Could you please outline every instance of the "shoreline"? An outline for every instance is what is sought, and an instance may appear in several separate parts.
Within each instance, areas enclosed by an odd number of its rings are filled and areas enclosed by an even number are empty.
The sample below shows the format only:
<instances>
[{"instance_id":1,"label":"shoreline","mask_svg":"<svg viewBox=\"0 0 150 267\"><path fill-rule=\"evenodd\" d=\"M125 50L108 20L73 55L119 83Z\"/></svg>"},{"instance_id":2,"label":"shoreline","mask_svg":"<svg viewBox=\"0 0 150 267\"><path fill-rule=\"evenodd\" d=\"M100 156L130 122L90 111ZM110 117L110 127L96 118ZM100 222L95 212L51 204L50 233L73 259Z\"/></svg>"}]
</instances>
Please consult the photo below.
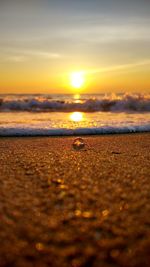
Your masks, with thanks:
<instances>
[{"instance_id":1,"label":"shoreline","mask_svg":"<svg viewBox=\"0 0 150 267\"><path fill-rule=\"evenodd\" d=\"M0 238L1 242L0 253L0 267L10 266L19 267L45 267L49 266L56 267L79 267L83 266L106 267L137 267L142 266L149 267L150 258L149 254L150 240L150 200L149 196L150 188L150 133L132 133L128 134L118 134L82 136L86 146L80 150L73 149L73 142L77 136L5 137L0 138L0 210L1 217L0 224Z\"/></svg>"},{"instance_id":2,"label":"shoreline","mask_svg":"<svg viewBox=\"0 0 150 267\"><path fill-rule=\"evenodd\" d=\"M75 133L73 134L58 134L50 135L52 134L42 135L38 134L32 135L33 134L25 135L0 135L0 139L3 138L34 138L56 138L64 138L79 137L77 136L85 138L88 137L95 137L112 136L110 135L114 136L131 135L137 135L150 134L150 131L148 130L144 131L130 132L126 132L114 133L116 132L110 133L103 133L97 134L93 133L89 134L90 133L84 134L86 133L82 134Z\"/></svg>"}]
</instances>

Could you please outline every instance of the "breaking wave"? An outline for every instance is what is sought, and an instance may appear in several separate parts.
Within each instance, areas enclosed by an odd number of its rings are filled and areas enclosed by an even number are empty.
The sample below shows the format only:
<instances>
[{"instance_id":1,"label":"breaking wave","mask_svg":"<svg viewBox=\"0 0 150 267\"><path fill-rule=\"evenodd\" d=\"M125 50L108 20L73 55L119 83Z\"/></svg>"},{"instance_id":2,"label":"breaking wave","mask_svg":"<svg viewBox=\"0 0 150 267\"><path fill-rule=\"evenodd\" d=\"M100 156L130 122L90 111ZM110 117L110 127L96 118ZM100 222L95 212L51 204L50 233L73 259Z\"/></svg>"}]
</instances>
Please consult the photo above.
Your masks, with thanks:
<instances>
[{"instance_id":1,"label":"breaking wave","mask_svg":"<svg viewBox=\"0 0 150 267\"><path fill-rule=\"evenodd\" d=\"M94 112L98 111L109 112L107 111L114 112L150 112L150 94L146 95L137 95L125 94L120 96L116 95L96 97L91 97L84 99L82 98L77 100L71 99L73 100L52 99L49 97L43 96L39 96L27 97L27 96L15 98L10 97L6 96L0 97L0 112L11 111L17 111L40 112L70 112L76 111L87 112Z\"/></svg>"}]
</instances>

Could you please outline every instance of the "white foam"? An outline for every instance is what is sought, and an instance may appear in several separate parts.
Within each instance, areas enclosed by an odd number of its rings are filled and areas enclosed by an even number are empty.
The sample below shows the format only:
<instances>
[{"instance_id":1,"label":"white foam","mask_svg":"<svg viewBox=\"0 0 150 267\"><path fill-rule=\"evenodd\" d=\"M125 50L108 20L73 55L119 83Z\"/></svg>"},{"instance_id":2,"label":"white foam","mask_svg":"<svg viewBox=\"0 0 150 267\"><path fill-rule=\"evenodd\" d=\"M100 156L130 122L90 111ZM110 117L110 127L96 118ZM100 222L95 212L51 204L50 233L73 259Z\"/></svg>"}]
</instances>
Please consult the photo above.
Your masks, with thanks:
<instances>
[{"instance_id":1,"label":"white foam","mask_svg":"<svg viewBox=\"0 0 150 267\"><path fill-rule=\"evenodd\" d=\"M0 128L0 136L62 136L81 135L92 135L111 134L128 133L132 133L149 132L150 130L150 124L146 125L140 125L128 126L118 127L108 126L92 128L77 128L73 129L57 128L50 129L38 128L32 128L28 127L24 128L14 127L8 128L10 127L4 128Z\"/></svg>"}]
</instances>

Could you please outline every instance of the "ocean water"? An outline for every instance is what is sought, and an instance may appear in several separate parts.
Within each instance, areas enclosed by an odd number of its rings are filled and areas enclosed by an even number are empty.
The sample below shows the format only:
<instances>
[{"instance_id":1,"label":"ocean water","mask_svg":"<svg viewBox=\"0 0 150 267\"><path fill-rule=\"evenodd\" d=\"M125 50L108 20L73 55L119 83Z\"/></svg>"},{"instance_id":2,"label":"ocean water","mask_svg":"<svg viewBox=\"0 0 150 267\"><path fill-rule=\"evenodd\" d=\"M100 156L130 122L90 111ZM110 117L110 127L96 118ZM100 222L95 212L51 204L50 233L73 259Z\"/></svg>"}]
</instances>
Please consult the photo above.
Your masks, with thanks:
<instances>
[{"instance_id":1,"label":"ocean water","mask_svg":"<svg viewBox=\"0 0 150 267\"><path fill-rule=\"evenodd\" d=\"M122 133L139 132L150 132L150 94L145 95L141 94L116 94L118 95L111 94L103 95L105 94L77 95L59 95L33 94L28 95L18 94L16 95L0 94L0 136L36 136L40 135L44 136L57 135L69 135L92 134Z\"/></svg>"}]
</instances>

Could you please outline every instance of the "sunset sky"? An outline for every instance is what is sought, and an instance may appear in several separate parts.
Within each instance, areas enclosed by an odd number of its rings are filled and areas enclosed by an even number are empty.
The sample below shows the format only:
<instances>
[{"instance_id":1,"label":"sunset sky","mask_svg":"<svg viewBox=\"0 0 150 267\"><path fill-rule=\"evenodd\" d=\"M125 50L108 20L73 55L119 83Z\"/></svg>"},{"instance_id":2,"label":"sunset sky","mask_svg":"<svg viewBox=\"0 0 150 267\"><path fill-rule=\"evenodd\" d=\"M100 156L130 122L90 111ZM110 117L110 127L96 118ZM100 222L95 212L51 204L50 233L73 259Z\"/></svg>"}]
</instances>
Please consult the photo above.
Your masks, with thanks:
<instances>
[{"instance_id":1,"label":"sunset sky","mask_svg":"<svg viewBox=\"0 0 150 267\"><path fill-rule=\"evenodd\" d=\"M85 75L85 83L82 89L84 93L119 92L150 92L150 0L52 0L0 0L0 93L73 93L73 89L70 83L69 78L72 72L84 71Z\"/></svg>"}]
</instances>

